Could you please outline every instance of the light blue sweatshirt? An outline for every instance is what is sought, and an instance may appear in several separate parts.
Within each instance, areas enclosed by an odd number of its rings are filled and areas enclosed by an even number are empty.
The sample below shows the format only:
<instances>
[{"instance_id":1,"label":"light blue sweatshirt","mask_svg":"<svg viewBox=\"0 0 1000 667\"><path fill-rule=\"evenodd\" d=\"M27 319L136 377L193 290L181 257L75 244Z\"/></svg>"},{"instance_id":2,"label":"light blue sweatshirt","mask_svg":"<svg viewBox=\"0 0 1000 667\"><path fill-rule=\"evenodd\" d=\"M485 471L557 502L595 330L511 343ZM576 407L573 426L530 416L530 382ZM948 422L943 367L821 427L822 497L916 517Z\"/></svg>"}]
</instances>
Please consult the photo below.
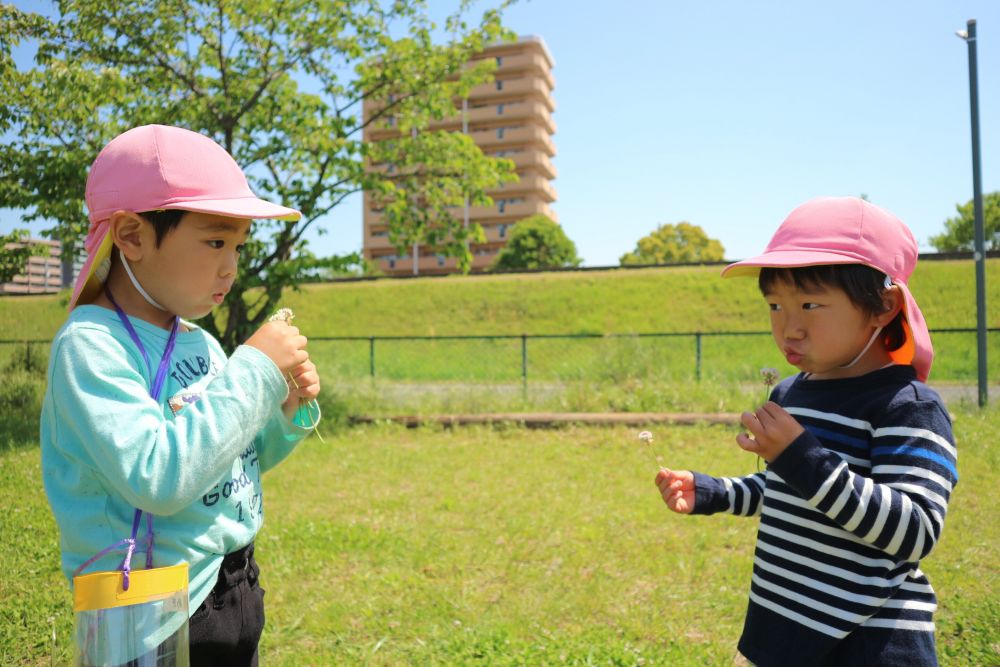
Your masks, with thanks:
<instances>
[{"instance_id":1,"label":"light blue sweatshirt","mask_svg":"<svg viewBox=\"0 0 1000 667\"><path fill-rule=\"evenodd\" d=\"M71 583L74 570L101 550L130 535L135 508L154 514L154 567L189 563L189 614L194 612L212 589L224 555L251 543L262 524L264 511L261 475L285 458L311 429L288 421L279 407L289 391L280 371L268 357L254 347L240 346L228 360L216 339L191 323L178 336L159 404L148 395L153 379L138 349L114 311L90 304L75 308L52 342L41 420L42 471L45 489L59 529L63 571ZM130 318L156 372L170 332L135 318ZM115 570L121 564L122 554L113 552L90 566L85 572ZM137 554L132 560L134 569L145 567L145 554ZM139 537L146 534L144 518Z\"/></svg>"}]
</instances>

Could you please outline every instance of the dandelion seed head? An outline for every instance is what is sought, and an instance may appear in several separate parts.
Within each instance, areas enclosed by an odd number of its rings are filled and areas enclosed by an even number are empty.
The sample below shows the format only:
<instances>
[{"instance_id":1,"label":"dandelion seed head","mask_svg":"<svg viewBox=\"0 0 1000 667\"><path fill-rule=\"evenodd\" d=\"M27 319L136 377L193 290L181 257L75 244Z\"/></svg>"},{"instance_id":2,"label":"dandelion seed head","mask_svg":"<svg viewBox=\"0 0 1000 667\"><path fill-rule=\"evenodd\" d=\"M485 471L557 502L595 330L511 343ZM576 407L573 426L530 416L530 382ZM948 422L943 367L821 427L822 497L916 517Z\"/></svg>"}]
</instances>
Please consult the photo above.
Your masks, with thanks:
<instances>
[{"instance_id":1,"label":"dandelion seed head","mask_svg":"<svg viewBox=\"0 0 1000 667\"><path fill-rule=\"evenodd\" d=\"M290 324L294 316L292 309L288 308L280 308L272 315L268 319L269 322L278 321L282 321Z\"/></svg>"},{"instance_id":2,"label":"dandelion seed head","mask_svg":"<svg viewBox=\"0 0 1000 667\"><path fill-rule=\"evenodd\" d=\"M638 439L644 442L649 443L653 442L654 438L651 432L647 431L643 431L638 434Z\"/></svg>"}]
</instances>

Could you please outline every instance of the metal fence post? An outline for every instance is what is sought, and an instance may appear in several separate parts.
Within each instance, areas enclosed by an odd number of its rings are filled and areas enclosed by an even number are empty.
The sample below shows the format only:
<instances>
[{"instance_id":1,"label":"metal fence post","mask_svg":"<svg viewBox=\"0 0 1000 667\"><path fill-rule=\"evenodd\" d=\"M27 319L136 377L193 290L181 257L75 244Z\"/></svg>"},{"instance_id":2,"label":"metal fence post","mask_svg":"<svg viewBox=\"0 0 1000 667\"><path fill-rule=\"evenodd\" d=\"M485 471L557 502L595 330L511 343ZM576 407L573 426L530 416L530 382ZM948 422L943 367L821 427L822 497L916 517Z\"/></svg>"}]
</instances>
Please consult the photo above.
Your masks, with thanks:
<instances>
[{"instance_id":1,"label":"metal fence post","mask_svg":"<svg viewBox=\"0 0 1000 667\"><path fill-rule=\"evenodd\" d=\"M370 368L370 376L374 381L375 375L375 337L370 335L369 340L369 346Z\"/></svg>"},{"instance_id":2,"label":"metal fence post","mask_svg":"<svg viewBox=\"0 0 1000 667\"><path fill-rule=\"evenodd\" d=\"M702 345L702 332L696 332L695 335L696 368L695 369L696 381L700 382L701 378Z\"/></svg>"},{"instance_id":3,"label":"metal fence post","mask_svg":"<svg viewBox=\"0 0 1000 667\"><path fill-rule=\"evenodd\" d=\"M527 393L527 334L521 334L521 362L522 370L521 368L522 382L522 393L526 399Z\"/></svg>"},{"instance_id":4,"label":"metal fence post","mask_svg":"<svg viewBox=\"0 0 1000 667\"><path fill-rule=\"evenodd\" d=\"M31 370L31 341L26 341L25 367L26 372Z\"/></svg>"}]
</instances>

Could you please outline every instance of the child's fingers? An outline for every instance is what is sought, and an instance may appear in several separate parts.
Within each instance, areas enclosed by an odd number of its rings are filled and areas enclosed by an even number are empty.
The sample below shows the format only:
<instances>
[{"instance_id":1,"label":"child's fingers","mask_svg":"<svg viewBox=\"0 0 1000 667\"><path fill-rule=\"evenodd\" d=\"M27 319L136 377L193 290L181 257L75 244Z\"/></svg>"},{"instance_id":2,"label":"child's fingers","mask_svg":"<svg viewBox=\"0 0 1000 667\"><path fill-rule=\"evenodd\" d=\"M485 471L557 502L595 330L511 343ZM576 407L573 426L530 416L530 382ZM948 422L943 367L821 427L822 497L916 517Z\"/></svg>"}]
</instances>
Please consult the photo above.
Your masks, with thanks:
<instances>
[{"instance_id":1,"label":"child's fingers","mask_svg":"<svg viewBox=\"0 0 1000 667\"><path fill-rule=\"evenodd\" d=\"M761 431L762 426L757 414L749 412L743 412L740 418L741 424L748 430L756 435Z\"/></svg>"},{"instance_id":2,"label":"child's fingers","mask_svg":"<svg viewBox=\"0 0 1000 667\"><path fill-rule=\"evenodd\" d=\"M290 371L290 375L294 378L299 385L308 384L312 382L317 382L319 378L317 372L311 362L307 362L306 364L301 365L292 371Z\"/></svg>"},{"instance_id":3,"label":"child's fingers","mask_svg":"<svg viewBox=\"0 0 1000 667\"><path fill-rule=\"evenodd\" d=\"M655 480L656 485L660 488L661 492L666 490L678 480L677 476L673 471L667 468L661 468L657 474Z\"/></svg>"},{"instance_id":4,"label":"child's fingers","mask_svg":"<svg viewBox=\"0 0 1000 667\"><path fill-rule=\"evenodd\" d=\"M759 443L753 438L744 433L740 433L736 438L738 445L744 450L752 452L757 452L759 448Z\"/></svg>"}]
</instances>

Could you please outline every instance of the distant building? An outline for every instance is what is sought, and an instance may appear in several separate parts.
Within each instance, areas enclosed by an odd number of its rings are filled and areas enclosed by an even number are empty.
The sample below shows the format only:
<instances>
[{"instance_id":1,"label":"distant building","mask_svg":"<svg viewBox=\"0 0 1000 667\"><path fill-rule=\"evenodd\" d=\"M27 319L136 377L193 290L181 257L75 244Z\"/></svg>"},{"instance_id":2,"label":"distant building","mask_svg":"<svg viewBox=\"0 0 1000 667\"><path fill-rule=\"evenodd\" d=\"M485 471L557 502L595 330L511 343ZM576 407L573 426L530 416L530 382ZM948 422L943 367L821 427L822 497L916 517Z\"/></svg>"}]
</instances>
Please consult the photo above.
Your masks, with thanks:
<instances>
[{"instance_id":1,"label":"distant building","mask_svg":"<svg viewBox=\"0 0 1000 667\"><path fill-rule=\"evenodd\" d=\"M474 272L487 268L505 244L515 222L535 214L543 214L558 222L551 205L557 197L551 182L558 175L550 159L556 154L552 137L556 129L551 115L555 109L552 93L555 84L552 74L553 61L543 39L528 35L515 42L491 46L472 60L495 59L497 64L493 81L473 88L467 101L461 102L454 117L430 124L432 128L468 133L487 155L511 159L521 180L488 192L494 203L491 207L466 207L455 212L456 217L482 225L487 242L471 246ZM389 241L388 227L379 211L374 210L370 196L365 192L363 211L363 255L388 275L435 274L452 273L458 270L455 259L436 255L433 250L418 246L401 256ZM365 141L376 141L399 135L390 121L365 128ZM365 120L379 108L366 100L363 111Z\"/></svg>"},{"instance_id":2,"label":"distant building","mask_svg":"<svg viewBox=\"0 0 1000 667\"><path fill-rule=\"evenodd\" d=\"M57 292L72 281L72 276L68 276L65 281L63 275L63 265L60 258L61 252L61 245L59 241L36 239L29 239L27 243L19 242L7 243L6 248L23 247L28 244L40 244L48 247L48 255L29 257L23 273L14 277L12 281L5 283L0 283L0 294L41 294Z\"/></svg>"}]
</instances>

